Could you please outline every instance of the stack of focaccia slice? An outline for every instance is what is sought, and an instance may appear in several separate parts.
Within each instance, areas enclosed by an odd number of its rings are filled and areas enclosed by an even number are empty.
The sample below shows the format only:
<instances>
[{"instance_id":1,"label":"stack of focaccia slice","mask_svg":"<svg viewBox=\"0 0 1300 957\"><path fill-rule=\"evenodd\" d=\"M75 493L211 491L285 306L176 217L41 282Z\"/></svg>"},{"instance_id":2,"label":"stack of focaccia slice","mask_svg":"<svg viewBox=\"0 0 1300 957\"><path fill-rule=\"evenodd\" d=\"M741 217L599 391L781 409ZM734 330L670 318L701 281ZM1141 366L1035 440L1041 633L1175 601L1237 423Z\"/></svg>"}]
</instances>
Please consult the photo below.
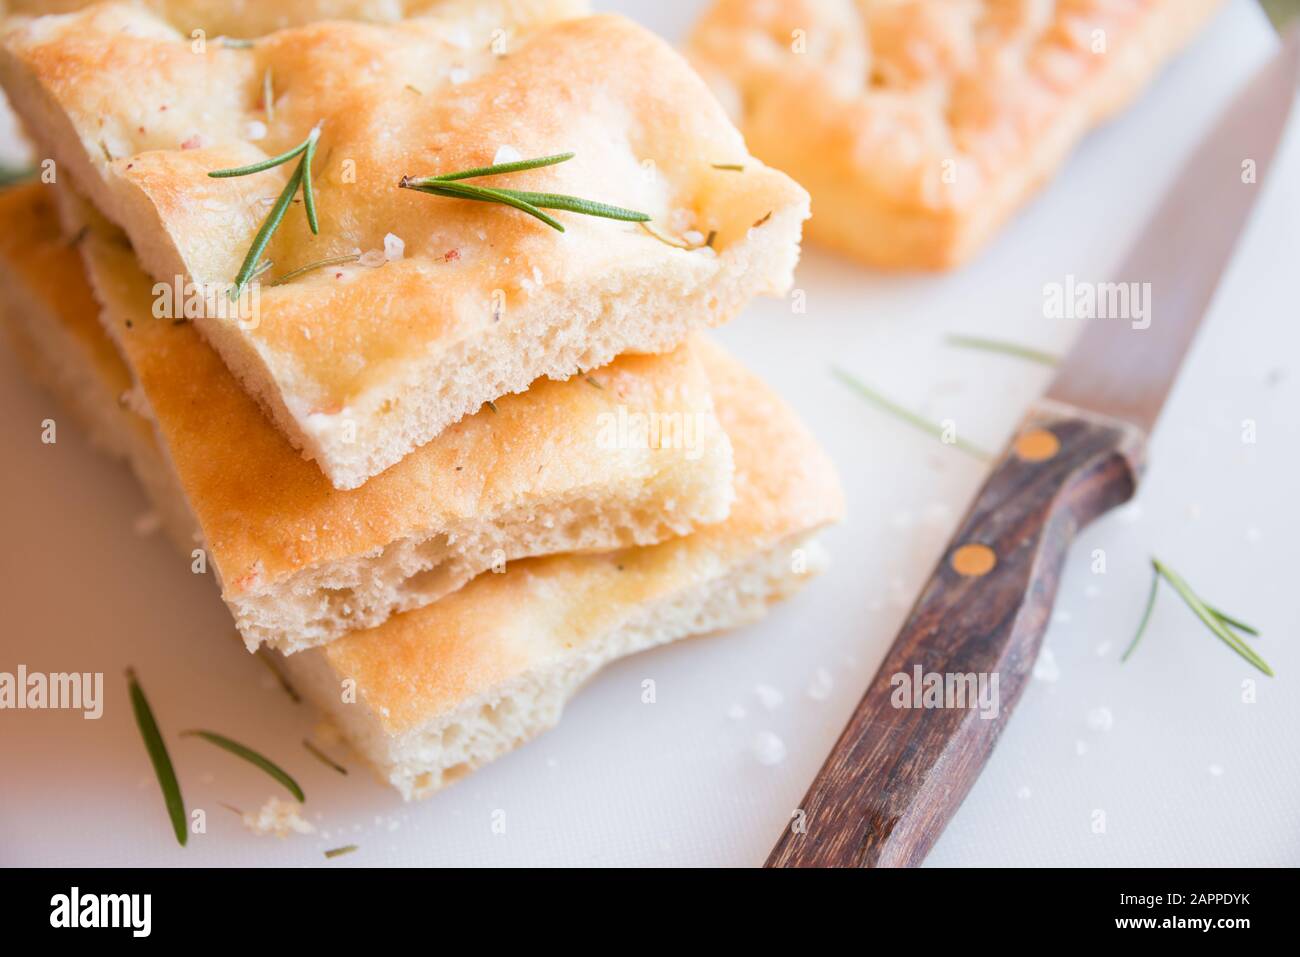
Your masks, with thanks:
<instances>
[{"instance_id":1,"label":"stack of focaccia slice","mask_svg":"<svg viewBox=\"0 0 1300 957\"><path fill-rule=\"evenodd\" d=\"M752 620L820 567L813 534L841 514L839 484L826 457L781 400L698 331L729 319L756 293L781 294L790 283L808 198L789 178L756 162L698 78L663 42L619 17L587 16L570 2L408 3L406 19L365 23L366 4L314 4L358 19L317 22L308 3L286 5L287 28L269 34L200 3L85 4L67 14L8 18L0 47L0 80L53 176L0 195L0 274L7 325L30 370L63 397L104 448L130 461L181 546L204 551L248 649L279 652L295 680L403 796L423 796L551 726L578 685L606 662L648 647ZM418 192L398 182L501 166ZM278 166L263 162L306 142L306 149ZM209 172L252 165L249 174L214 178ZM525 161L571 153L542 167Z\"/></svg>"}]
</instances>

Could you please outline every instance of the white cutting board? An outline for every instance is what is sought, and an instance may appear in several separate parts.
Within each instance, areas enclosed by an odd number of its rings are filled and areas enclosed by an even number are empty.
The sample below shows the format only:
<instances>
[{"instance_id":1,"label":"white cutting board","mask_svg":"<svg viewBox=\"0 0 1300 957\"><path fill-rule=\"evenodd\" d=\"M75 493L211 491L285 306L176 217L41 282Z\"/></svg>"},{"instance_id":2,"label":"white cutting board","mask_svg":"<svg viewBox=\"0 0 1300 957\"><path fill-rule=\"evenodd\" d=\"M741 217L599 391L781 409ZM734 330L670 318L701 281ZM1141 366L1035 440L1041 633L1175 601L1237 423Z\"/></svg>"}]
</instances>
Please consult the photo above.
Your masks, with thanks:
<instances>
[{"instance_id":1,"label":"white cutting board","mask_svg":"<svg viewBox=\"0 0 1300 957\"><path fill-rule=\"evenodd\" d=\"M307 706L294 706L240 646L210 580L194 576L162 536L138 537L132 525L147 506L124 469L102 462L69 427L52 447L39 443L39 423L57 410L26 382L8 348L0 349L1 669L105 671L108 699L101 721L65 712L0 712L0 863L59 865L753 865L762 861L863 690L983 473L979 463L868 408L829 376L834 362L936 419L953 418L969 439L995 449L1048 378L1041 366L944 345L951 330L1062 350L1078 324L1042 318L1042 286L1070 275L1103 281L1198 135L1277 42L1258 8L1238 0L1127 115L1090 138L1051 185L976 264L948 278L879 278L810 247L797 275L809 309L796 317L783 302L759 302L721 335L801 411L839 464L847 490L850 520L826 536L834 568L758 626L649 653L609 669L576 697L558 729L424 803L406 805L357 767L345 780L307 756L299 744L314 722ZM1140 501L1086 531L1071 555L1047 643L1057 677L1032 682L987 769L928 860L931 865L1167 865L1300 864L1300 667L1296 488L1300 467L1300 316L1294 284L1300 241L1300 123L1295 124L1262 204L1156 435ZM318 834L281 840L252 836L219 802L252 809L278 789L259 772L201 742L169 740L188 804L208 809L209 832L178 848L131 715L121 672L136 666L165 729L209 726L260 748L299 775ZM1279 676L1258 681L1256 703L1243 704L1241 683L1255 674L1165 593L1141 649L1126 666L1117 661L1143 608L1151 553L1164 557L1212 601L1263 629L1260 649ZM696 4L613 3L667 36L682 37ZM760 731L778 735L788 752L777 766L759 764L750 745ZM829 697L817 701L806 691L820 668L834 678ZM1089 554L1105 548L1108 573L1090 573ZM321 851L347 843L360 850L326 863ZM657 704L640 703L642 679L656 680ZM1109 709L1111 730L1090 727L1089 712ZM784 702L765 708L758 687L779 689ZM1257 444L1242 443L1242 420L1256 421ZM504 810L505 833L491 826Z\"/></svg>"}]
</instances>

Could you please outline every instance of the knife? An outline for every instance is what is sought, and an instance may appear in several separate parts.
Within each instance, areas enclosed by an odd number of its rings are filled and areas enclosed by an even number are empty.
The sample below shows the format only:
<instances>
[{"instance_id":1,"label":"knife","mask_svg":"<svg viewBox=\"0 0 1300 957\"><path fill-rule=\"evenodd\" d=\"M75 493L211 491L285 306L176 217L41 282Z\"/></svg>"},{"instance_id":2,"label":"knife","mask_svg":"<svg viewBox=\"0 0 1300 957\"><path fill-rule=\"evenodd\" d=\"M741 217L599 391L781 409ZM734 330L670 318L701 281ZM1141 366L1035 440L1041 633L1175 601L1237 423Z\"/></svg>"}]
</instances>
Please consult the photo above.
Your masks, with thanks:
<instances>
[{"instance_id":1,"label":"knife","mask_svg":"<svg viewBox=\"0 0 1300 957\"><path fill-rule=\"evenodd\" d=\"M1146 442L1273 160L1300 78L1300 27L1232 104L1197 150L1124 261L1117 279L1150 284L1150 322L1145 329L1125 319L1092 318L1042 399L1033 404L964 518L857 708L766 862L766 866L918 866L973 785L1027 682L1045 631L1067 549L1081 527L1134 495L1144 467ZM953 697L930 700L965 706L928 707L917 686L938 674ZM996 691L996 707L970 707L980 681Z\"/></svg>"}]
</instances>

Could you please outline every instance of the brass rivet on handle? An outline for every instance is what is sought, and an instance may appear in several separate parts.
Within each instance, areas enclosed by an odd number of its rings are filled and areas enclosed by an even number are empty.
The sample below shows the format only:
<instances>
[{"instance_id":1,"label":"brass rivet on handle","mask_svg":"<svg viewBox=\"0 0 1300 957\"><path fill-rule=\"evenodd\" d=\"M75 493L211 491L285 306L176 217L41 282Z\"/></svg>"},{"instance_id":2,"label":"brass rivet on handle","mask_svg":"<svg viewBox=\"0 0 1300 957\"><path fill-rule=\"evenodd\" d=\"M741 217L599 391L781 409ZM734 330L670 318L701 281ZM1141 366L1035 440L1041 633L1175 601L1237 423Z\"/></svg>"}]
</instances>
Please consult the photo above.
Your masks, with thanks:
<instances>
[{"instance_id":1,"label":"brass rivet on handle","mask_svg":"<svg viewBox=\"0 0 1300 957\"><path fill-rule=\"evenodd\" d=\"M1055 456L1060 448L1060 441L1051 431L1039 428L1027 431L1018 436L1014 445L1015 454L1024 461L1033 462L1045 461Z\"/></svg>"},{"instance_id":2,"label":"brass rivet on handle","mask_svg":"<svg viewBox=\"0 0 1300 957\"><path fill-rule=\"evenodd\" d=\"M997 565L997 558L995 552L989 546L978 543L969 543L958 548L952 555L950 562L952 567L958 574L969 577L980 577L991 571Z\"/></svg>"}]
</instances>

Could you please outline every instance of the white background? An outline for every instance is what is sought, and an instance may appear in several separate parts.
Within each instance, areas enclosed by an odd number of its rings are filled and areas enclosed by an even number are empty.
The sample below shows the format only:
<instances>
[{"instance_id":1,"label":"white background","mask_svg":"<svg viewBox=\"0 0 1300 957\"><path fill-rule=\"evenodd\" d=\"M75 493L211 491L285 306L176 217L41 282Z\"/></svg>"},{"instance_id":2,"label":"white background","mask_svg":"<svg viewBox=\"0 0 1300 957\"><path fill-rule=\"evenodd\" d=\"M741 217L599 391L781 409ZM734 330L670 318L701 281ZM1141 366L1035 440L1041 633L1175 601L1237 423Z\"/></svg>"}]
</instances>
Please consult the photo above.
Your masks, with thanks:
<instances>
[{"instance_id":1,"label":"white background","mask_svg":"<svg viewBox=\"0 0 1300 957\"><path fill-rule=\"evenodd\" d=\"M1057 179L973 266L948 277L881 278L809 247L798 274L809 312L794 317L785 302L759 302L721 335L801 411L837 461L847 489L850 520L827 535L834 568L757 627L656 651L608 669L575 699L558 729L426 802L407 806L355 764L346 780L316 762L299 745L314 723L308 707L293 705L240 646L211 582L194 576L163 537L138 538L132 525L147 506L124 469L103 462L68 428L54 447L39 444L39 422L58 410L26 382L8 348L0 349L1 669L105 671L108 700L102 721L59 712L0 712L0 864L316 865L459 864L755 865L762 860L851 711L983 473L981 464L874 411L830 377L834 362L935 419L954 418L971 440L995 449L1048 378L1042 366L945 345L948 332L996 336L1060 352L1078 329L1074 322L1042 319L1042 285L1067 276L1104 280L1194 141L1277 42L1257 7L1237 1L1126 116L1089 138ZM1144 865L1300 864L1297 505L1300 314L1294 279L1300 260L1300 125L1295 122L1277 171L1153 441L1150 470L1137 503L1088 529L1072 552L1047 641L1057 676L1033 681L988 767L928 860L931 865ZM1126 666L1118 660L1143 608L1151 553L1175 566L1210 600L1263 629L1259 647L1279 677L1262 678L1208 634L1168 591L1162 597L1143 645ZM240 760L173 733L189 726L210 726L263 750L299 776L320 834L283 840L251 836L219 802L253 809L278 788ZM169 741L189 806L208 809L210 831L177 848L131 714L121 674L128 663L138 668ZM632 15L669 37L680 38L695 15L694 4L628 3ZM758 764L750 741L764 730L780 736L789 754L777 767ZM815 701L806 690L820 667L834 677L830 698ZM1104 706L1114 718L1110 731L1090 728L1088 714ZM755 692L762 684L782 691L784 702L769 710ZM351 842L359 852L326 863L322 850ZM640 704L642 679L657 681L658 704ZM1106 549L1108 573L1090 573L1089 552ZM1258 703L1243 704L1241 682L1258 677ZM1242 420L1257 422L1258 443L1242 443ZM506 834L491 832L493 811L506 811ZM1106 833L1092 832L1095 811L1105 812Z\"/></svg>"}]
</instances>

